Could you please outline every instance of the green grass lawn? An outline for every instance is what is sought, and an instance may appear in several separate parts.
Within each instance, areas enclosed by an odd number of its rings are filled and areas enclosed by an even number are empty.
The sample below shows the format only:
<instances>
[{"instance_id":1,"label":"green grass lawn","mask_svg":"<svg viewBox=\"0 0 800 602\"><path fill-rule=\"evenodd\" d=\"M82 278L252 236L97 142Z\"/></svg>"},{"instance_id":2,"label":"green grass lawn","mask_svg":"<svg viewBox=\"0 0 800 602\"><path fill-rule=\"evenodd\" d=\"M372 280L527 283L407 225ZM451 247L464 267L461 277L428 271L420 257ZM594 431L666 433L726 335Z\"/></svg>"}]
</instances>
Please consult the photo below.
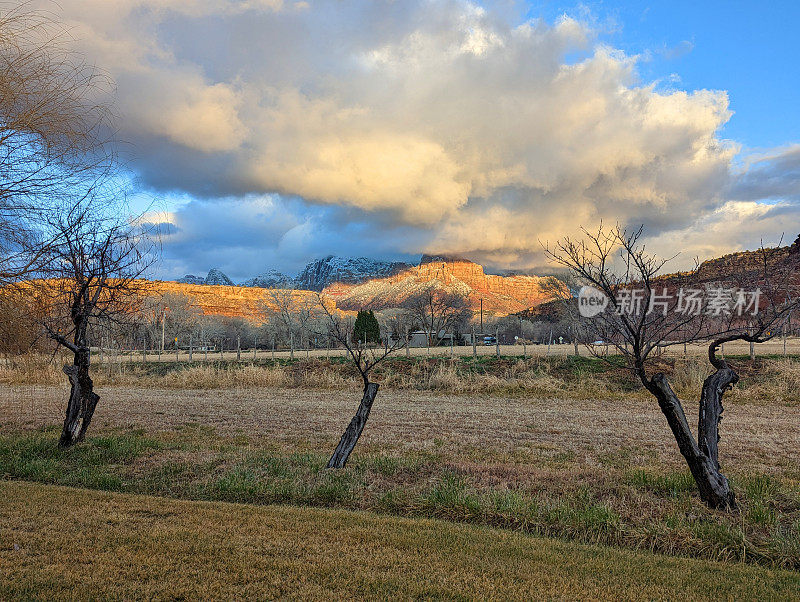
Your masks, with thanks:
<instances>
[{"instance_id":1,"label":"green grass lawn","mask_svg":"<svg viewBox=\"0 0 800 602\"><path fill-rule=\"evenodd\" d=\"M533 537L504 530L425 519L408 519L341 510L188 501L0 480L0 598L45 599L161 599L300 598L304 599L359 598L668 599L796 599L800 592L800 574L757 566L673 557Z\"/></svg>"}]
</instances>

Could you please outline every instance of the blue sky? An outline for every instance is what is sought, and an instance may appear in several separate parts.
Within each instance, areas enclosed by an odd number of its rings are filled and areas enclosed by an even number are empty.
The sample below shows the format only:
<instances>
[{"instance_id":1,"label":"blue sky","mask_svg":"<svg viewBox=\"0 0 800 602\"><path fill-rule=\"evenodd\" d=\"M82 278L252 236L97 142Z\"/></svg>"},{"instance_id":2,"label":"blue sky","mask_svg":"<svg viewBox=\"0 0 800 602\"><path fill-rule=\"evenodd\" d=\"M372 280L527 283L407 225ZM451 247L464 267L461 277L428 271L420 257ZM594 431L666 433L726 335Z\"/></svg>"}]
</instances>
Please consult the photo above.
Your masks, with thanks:
<instances>
[{"instance_id":1,"label":"blue sky","mask_svg":"<svg viewBox=\"0 0 800 602\"><path fill-rule=\"evenodd\" d=\"M131 176L133 210L152 209L147 220L170 223L158 275L169 278L219 267L237 281L272 268L294 273L312 259L331 254L410 260L424 252L460 254L498 269L542 266L541 243L599 223L644 224L652 248L669 256L682 249L676 269L690 261L793 237L800 231L800 117L798 110L800 2L537 2L446 0L250 0L117 0L64 0L58 4L79 51L115 80L111 97Z\"/></svg>"},{"instance_id":2,"label":"blue sky","mask_svg":"<svg viewBox=\"0 0 800 602\"><path fill-rule=\"evenodd\" d=\"M722 130L722 134L750 148L769 148L797 142L800 131L800 54L800 2L777 0L762 2L734 0L673 0L657 2L586 2L579 4L546 1L529 3L527 16L552 21L562 14L591 14L607 32L601 38L632 55L637 54L645 57L638 66L642 79L648 81L663 80L665 85L688 90L707 88L728 91L734 115ZM680 78L675 83L668 80L673 73Z\"/></svg>"}]
</instances>

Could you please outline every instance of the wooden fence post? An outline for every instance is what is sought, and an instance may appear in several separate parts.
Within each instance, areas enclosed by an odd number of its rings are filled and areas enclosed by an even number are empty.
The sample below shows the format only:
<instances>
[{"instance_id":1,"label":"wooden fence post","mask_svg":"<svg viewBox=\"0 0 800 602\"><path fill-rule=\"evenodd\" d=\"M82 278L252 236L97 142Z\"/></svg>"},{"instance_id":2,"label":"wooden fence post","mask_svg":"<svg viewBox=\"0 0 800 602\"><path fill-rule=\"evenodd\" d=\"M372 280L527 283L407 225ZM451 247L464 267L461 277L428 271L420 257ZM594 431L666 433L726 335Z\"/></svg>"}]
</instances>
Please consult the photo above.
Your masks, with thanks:
<instances>
[{"instance_id":1,"label":"wooden fence post","mask_svg":"<svg viewBox=\"0 0 800 602\"><path fill-rule=\"evenodd\" d=\"M477 351L476 334L474 324L472 327L472 341L473 355L473 359L477 360Z\"/></svg>"}]
</instances>

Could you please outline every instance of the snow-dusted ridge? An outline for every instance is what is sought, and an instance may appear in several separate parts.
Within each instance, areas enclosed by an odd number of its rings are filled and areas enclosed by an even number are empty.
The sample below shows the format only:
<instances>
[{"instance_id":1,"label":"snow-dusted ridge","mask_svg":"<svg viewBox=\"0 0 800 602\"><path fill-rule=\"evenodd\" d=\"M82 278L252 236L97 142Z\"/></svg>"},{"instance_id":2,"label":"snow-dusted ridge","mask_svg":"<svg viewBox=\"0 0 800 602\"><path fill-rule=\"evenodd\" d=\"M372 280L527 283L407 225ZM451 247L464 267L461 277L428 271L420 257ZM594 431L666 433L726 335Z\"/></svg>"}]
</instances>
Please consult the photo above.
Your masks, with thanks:
<instances>
[{"instance_id":1,"label":"snow-dusted ridge","mask_svg":"<svg viewBox=\"0 0 800 602\"><path fill-rule=\"evenodd\" d=\"M332 255L308 263L302 271L294 278L276 270L270 270L242 282L240 286L267 288L293 288L303 290L320 291L334 282L340 282L350 284L359 284L374 278L380 278L390 276L410 267L409 263L378 260L362 257L342 257ZM205 279L189 274L175 281L182 283L216 285L233 285L231 279L220 270L213 267Z\"/></svg>"}]
</instances>

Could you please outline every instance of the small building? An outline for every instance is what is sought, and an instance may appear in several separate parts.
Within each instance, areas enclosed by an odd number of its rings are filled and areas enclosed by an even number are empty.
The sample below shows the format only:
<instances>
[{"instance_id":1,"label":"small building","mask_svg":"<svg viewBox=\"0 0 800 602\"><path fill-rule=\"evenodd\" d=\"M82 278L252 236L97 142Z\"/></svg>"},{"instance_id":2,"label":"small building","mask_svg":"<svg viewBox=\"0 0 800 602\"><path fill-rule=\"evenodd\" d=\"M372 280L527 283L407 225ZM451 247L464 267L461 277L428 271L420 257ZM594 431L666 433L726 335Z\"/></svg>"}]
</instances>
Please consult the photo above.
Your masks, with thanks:
<instances>
[{"instance_id":1,"label":"small building","mask_svg":"<svg viewBox=\"0 0 800 602\"><path fill-rule=\"evenodd\" d=\"M429 345L429 339L433 337L431 337L432 333L429 331L418 330L420 331L411 331L409 338L409 347L415 348L426 347Z\"/></svg>"},{"instance_id":2,"label":"small building","mask_svg":"<svg viewBox=\"0 0 800 602\"><path fill-rule=\"evenodd\" d=\"M429 339L432 346L436 345L441 346L459 345L461 340L453 334L442 330L439 332L438 336L434 336L430 331L419 330L410 332L409 347L418 348L427 347L429 344Z\"/></svg>"},{"instance_id":3,"label":"small building","mask_svg":"<svg viewBox=\"0 0 800 602\"><path fill-rule=\"evenodd\" d=\"M475 340L475 344L479 346L487 344L486 342L487 336L494 340L494 333L474 333ZM464 345L472 346L473 342L473 335L470 331L470 333L465 333L460 336L462 340ZM494 342L490 343L494 345Z\"/></svg>"}]
</instances>

